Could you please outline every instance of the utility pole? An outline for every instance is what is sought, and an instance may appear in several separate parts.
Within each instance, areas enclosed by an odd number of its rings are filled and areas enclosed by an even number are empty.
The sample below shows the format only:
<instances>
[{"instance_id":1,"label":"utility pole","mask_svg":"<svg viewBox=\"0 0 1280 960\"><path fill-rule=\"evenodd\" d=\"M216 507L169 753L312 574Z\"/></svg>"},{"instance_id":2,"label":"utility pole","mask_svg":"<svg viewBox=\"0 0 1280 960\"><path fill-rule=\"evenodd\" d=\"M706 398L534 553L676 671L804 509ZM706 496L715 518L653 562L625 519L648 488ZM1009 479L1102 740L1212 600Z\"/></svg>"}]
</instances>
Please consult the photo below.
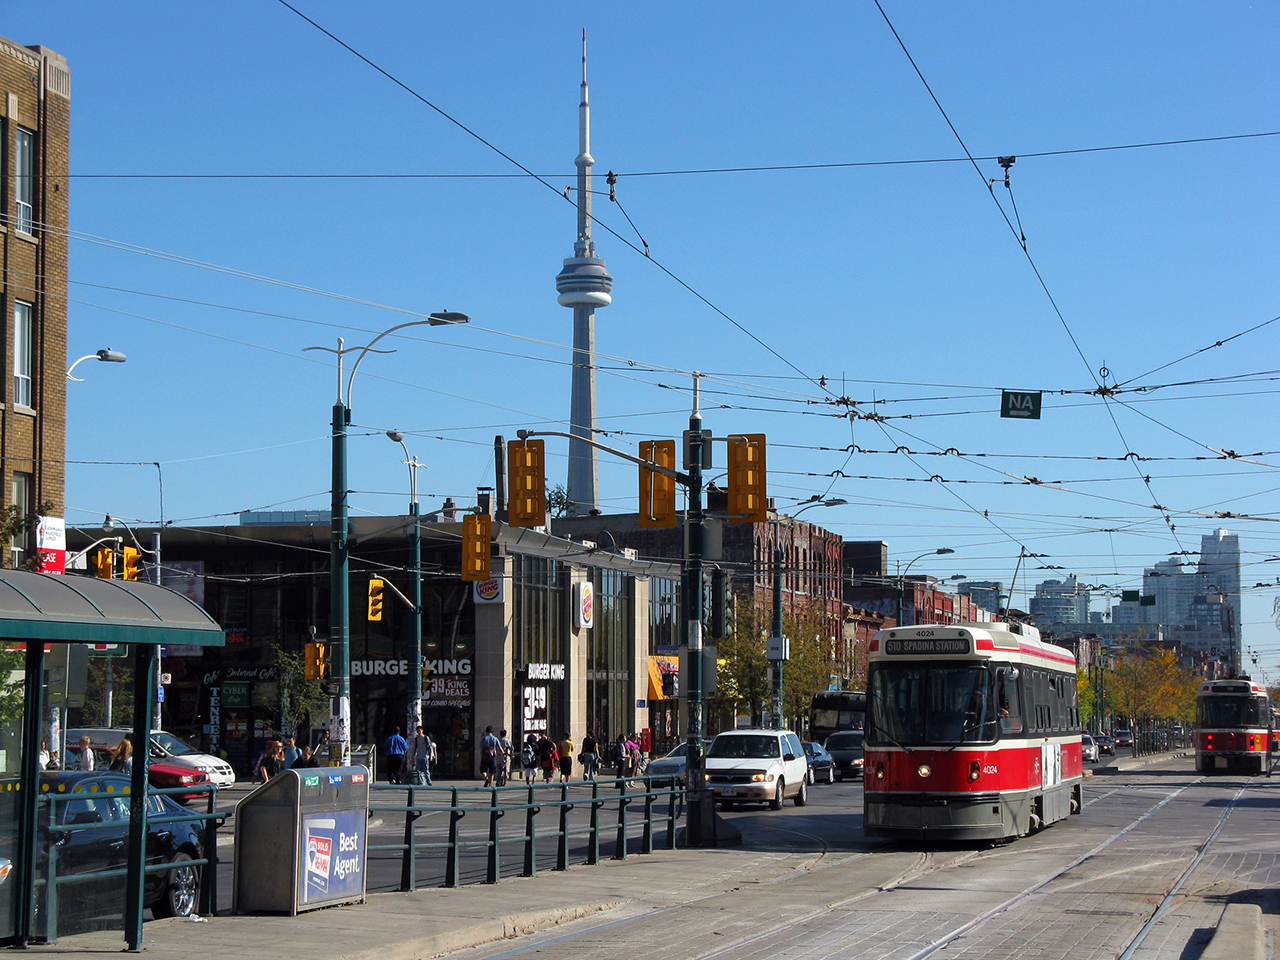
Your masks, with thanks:
<instances>
[{"instance_id":1,"label":"utility pole","mask_svg":"<svg viewBox=\"0 0 1280 960\"><path fill-rule=\"evenodd\" d=\"M687 547L684 584L685 612L683 640L687 650L688 692L687 762L689 797L687 832L689 844L695 846L710 842L713 836L714 803L705 781L702 745L705 730L702 657L703 645L703 544L704 522L702 502L703 430L699 402L699 372L693 374L693 408L690 416L687 449L688 462Z\"/></svg>"},{"instance_id":2,"label":"utility pole","mask_svg":"<svg viewBox=\"0 0 1280 960\"><path fill-rule=\"evenodd\" d=\"M782 529L780 518L776 518L775 525L777 538L775 543L774 558L772 610L772 635L778 645L778 658L773 660L772 671L773 705L771 726L775 729L783 729L783 665L785 661L785 642L783 638L783 619L782 596L784 552L781 541Z\"/></svg>"}]
</instances>

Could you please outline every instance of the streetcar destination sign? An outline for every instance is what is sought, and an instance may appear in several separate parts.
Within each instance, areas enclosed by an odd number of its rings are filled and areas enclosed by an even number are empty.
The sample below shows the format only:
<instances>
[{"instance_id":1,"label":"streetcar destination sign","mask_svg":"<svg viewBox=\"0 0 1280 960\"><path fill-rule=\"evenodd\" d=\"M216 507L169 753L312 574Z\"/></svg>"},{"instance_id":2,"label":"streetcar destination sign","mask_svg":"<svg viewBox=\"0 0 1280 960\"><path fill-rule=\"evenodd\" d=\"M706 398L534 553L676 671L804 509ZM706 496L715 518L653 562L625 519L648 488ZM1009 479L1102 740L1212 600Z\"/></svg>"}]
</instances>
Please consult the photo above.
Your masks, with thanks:
<instances>
[{"instance_id":1,"label":"streetcar destination sign","mask_svg":"<svg viewBox=\"0 0 1280 960\"><path fill-rule=\"evenodd\" d=\"M968 639L952 638L902 638L900 639L885 639L885 654L890 655L921 655L968 654L971 650Z\"/></svg>"}]
</instances>

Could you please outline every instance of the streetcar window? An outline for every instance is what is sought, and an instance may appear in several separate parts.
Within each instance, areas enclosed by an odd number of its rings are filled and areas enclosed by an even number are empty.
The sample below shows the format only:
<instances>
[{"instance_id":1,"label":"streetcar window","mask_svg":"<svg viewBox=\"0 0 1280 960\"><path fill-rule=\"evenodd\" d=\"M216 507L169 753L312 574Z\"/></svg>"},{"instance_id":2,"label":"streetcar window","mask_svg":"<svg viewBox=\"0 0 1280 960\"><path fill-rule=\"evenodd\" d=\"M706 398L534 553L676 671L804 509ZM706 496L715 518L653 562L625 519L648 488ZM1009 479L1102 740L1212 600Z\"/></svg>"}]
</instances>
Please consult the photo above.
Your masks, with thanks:
<instances>
[{"instance_id":1,"label":"streetcar window","mask_svg":"<svg viewBox=\"0 0 1280 960\"><path fill-rule=\"evenodd\" d=\"M1019 733L1024 729L1018 687L1018 676L1014 671L1004 670L999 673L998 692L999 720L1001 733Z\"/></svg>"},{"instance_id":2,"label":"streetcar window","mask_svg":"<svg viewBox=\"0 0 1280 960\"><path fill-rule=\"evenodd\" d=\"M911 667L894 665L875 668L869 683L869 705L867 741L874 744L989 742L996 738L999 729L993 676L985 667L966 665L935 667Z\"/></svg>"}]
</instances>

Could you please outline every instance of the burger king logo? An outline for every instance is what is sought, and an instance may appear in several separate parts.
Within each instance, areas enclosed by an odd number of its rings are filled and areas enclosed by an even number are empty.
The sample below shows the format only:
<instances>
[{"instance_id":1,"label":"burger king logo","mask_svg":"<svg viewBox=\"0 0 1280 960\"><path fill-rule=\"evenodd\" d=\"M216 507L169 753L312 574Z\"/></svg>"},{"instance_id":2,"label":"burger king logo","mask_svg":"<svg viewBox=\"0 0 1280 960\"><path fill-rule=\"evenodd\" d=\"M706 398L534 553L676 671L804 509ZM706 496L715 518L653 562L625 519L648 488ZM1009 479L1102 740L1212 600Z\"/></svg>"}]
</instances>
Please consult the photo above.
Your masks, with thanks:
<instances>
[{"instance_id":1,"label":"burger king logo","mask_svg":"<svg viewBox=\"0 0 1280 960\"><path fill-rule=\"evenodd\" d=\"M501 603L503 598L503 582L500 577L474 583L473 593L475 602L480 603Z\"/></svg>"}]
</instances>

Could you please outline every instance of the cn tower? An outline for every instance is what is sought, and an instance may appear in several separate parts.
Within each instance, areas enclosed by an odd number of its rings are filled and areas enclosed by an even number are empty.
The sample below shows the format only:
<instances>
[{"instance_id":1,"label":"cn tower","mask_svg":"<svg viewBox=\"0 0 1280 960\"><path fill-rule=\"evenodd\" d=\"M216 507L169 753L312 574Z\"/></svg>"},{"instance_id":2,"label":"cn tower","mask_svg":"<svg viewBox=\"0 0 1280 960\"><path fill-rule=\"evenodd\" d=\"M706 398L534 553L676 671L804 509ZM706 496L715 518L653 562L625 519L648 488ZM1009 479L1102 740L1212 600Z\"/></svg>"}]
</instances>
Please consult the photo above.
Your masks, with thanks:
<instances>
[{"instance_id":1,"label":"cn tower","mask_svg":"<svg viewBox=\"0 0 1280 960\"><path fill-rule=\"evenodd\" d=\"M570 515L599 514L599 485L596 449L584 440L595 440L596 406L594 333L594 309L611 304L612 277L608 273L603 260L597 257L591 234L591 168L594 162L590 152L590 123L588 98L586 38L584 29L581 92L579 111L579 153L575 160L577 171L577 233L573 256L564 260L563 267L556 280L559 304L573 309L574 319L573 356L571 395L569 459L566 495Z\"/></svg>"}]
</instances>

